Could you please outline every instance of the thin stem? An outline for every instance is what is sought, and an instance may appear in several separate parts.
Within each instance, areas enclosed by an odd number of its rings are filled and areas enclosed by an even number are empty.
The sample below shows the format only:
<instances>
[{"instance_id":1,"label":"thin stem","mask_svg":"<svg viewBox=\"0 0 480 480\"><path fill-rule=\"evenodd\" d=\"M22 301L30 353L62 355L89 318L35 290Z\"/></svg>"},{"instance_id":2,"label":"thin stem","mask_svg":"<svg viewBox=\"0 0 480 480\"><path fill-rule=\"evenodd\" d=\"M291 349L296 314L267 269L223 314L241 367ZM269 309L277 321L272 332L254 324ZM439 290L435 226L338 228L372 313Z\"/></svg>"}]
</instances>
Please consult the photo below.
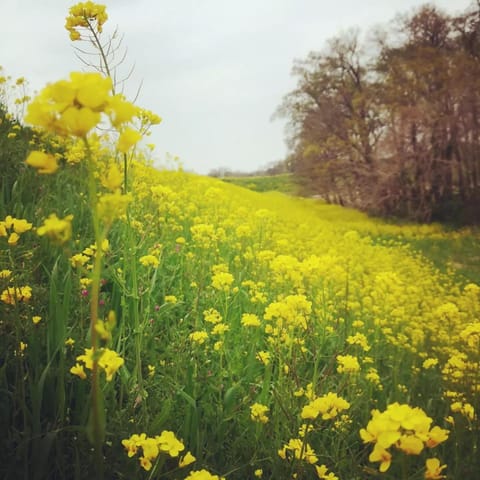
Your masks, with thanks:
<instances>
[{"instance_id":1,"label":"thin stem","mask_svg":"<svg viewBox=\"0 0 480 480\"><path fill-rule=\"evenodd\" d=\"M94 39L94 43L100 54L105 70L106 75L111 78L112 77L108 62L103 48L97 34L95 30L87 18L86 19L87 25ZM115 95L115 86L112 81L112 95Z\"/></svg>"},{"instance_id":2,"label":"thin stem","mask_svg":"<svg viewBox=\"0 0 480 480\"><path fill-rule=\"evenodd\" d=\"M100 400L99 367L98 362L99 358L98 345L98 334L95 327L98 320L98 311L100 284L103 256L102 243L105 237L105 233L101 231L101 229L96 207L97 201L97 189L91 150L87 139L83 138L86 146L88 166L88 189L96 247L92 278L90 310L90 330L92 354L91 395L92 434L95 453L95 460L98 480L103 478L103 462L102 447L104 434L103 429L101 411L102 406Z\"/></svg>"}]
</instances>

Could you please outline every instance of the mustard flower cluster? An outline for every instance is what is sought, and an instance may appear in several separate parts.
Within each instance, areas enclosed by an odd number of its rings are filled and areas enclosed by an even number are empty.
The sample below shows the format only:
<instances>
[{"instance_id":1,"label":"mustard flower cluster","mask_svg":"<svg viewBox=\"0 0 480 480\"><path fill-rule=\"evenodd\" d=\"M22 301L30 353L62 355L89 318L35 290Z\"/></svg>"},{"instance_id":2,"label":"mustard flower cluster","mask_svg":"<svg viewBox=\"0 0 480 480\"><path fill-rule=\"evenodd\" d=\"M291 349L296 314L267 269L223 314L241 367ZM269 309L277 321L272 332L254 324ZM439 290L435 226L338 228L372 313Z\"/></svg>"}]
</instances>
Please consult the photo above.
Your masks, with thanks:
<instances>
[{"instance_id":1,"label":"mustard flower cluster","mask_svg":"<svg viewBox=\"0 0 480 480\"><path fill-rule=\"evenodd\" d=\"M140 113L139 108L129 102L120 94L112 95L112 79L97 73L72 72L68 80L61 80L48 85L40 93L28 106L25 120L32 125L41 128L46 132L60 135L62 137L77 137L86 141L88 135L91 131L102 123L103 116L107 117L110 123L120 134L116 147L121 152L126 152L142 138L142 134L127 125L135 119ZM58 167L56 157L41 151L32 151L25 162L35 168L41 173L54 173ZM117 166L111 166L105 177L104 183L109 190L114 191L120 186L121 179ZM80 158L84 152L79 151Z\"/></svg>"},{"instance_id":2,"label":"mustard flower cluster","mask_svg":"<svg viewBox=\"0 0 480 480\"><path fill-rule=\"evenodd\" d=\"M266 415L269 411L269 407L265 405L258 403L254 403L250 408L250 414L251 418L253 421L265 424L269 421L268 416Z\"/></svg>"},{"instance_id":3,"label":"mustard flower cluster","mask_svg":"<svg viewBox=\"0 0 480 480\"><path fill-rule=\"evenodd\" d=\"M77 356L77 363L69 370L72 374L76 375L82 379L86 379L86 375L84 367L90 370L92 370L94 363L94 359L96 358L99 367L103 369L105 373L107 383L112 380L114 375L124 363L124 359L118 355L118 353L107 348L96 349L90 348L84 348L84 354Z\"/></svg>"},{"instance_id":4,"label":"mustard flower cluster","mask_svg":"<svg viewBox=\"0 0 480 480\"><path fill-rule=\"evenodd\" d=\"M288 295L282 300L269 304L265 310L264 319L268 321L275 320L275 325L278 329L298 327L306 331L309 317L312 310L312 302L308 300L305 295L301 294L302 295Z\"/></svg>"},{"instance_id":5,"label":"mustard flower cluster","mask_svg":"<svg viewBox=\"0 0 480 480\"><path fill-rule=\"evenodd\" d=\"M7 243L11 246L17 245L21 235L26 232L32 229L32 224L25 219L18 219L9 215L7 215L4 220L0 221L0 237L8 237Z\"/></svg>"},{"instance_id":6,"label":"mustard flower cluster","mask_svg":"<svg viewBox=\"0 0 480 480\"><path fill-rule=\"evenodd\" d=\"M28 303L32 296L32 288L29 286L22 286L20 287L8 287L7 289L3 290L0 296L0 300L5 303L13 306L20 302Z\"/></svg>"},{"instance_id":7,"label":"mustard flower cluster","mask_svg":"<svg viewBox=\"0 0 480 480\"><path fill-rule=\"evenodd\" d=\"M358 361L357 357L350 355L337 355L336 359L338 363L337 370L338 373L344 373L351 374L356 373L360 371L360 365Z\"/></svg>"},{"instance_id":8,"label":"mustard flower cluster","mask_svg":"<svg viewBox=\"0 0 480 480\"><path fill-rule=\"evenodd\" d=\"M221 477L217 475L212 474L203 468L202 470L194 471L190 472L190 474L184 479L187 480L225 480L224 477Z\"/></svg>"},{"instance_id":9,"label":"mustard flower cluster","mask_svg":"<svg viewBox=\"0 0 480 480\"><path fill-rule=\"evenodd\" d=\"M125 448L129 457L135 456L141 448L141 453L139 461L142 468L147 471L151 470L153 463L160 454L166 454L173 458L177 458L185 449L184 444L177 438L173 432L165 430L161 434L154 437L148 437L145 433L137 434L133 434L130 438L122 440L122 444ZM197 459L188 451L184 456L179 458L179 467L182 468L192 463Z\"/></svg>"},{"instance_id":10,"label":"mustard flower cluster","mask_svg":"<svg viewBox=\"0 0 480 480\"><path fill-rule=\"evenodd\" d=\"M101 33L104 25L108 18L105 5L97 4L91 1L77 3L69 9L69 14L66 20L65 27L69 33L72 41L81 40L81 29L83 28L92 30L95 32Z\"/></svg>"},{"instance_id":11,"label":"mustard flower cluster","mask_svg":"<svg viewBox=\"0 0 480 480\"><path fill-rule=\"evenodd\" d=\"M384 472L388 470L392 461L392 454L389 449L394 448L410 455L419 455L426 447L432 448L448 439L449 431L436 426L431 428L433 420L421 409L417 407L413 408L406 404L393 403L389 405L383 413L378 410L372 411L372 418L365 429L360 429L360 435L364 443L373 443L374 447L369 457L370 462L380 462L379 472Z\"/></svg>"},{"instance_id":12,"label":"mustard flower cluster","mask_svg":"<svg viewBox=\"0 0 480 480\"><path fill-rule=\"evenodd\" d=\"M278 451L278 455L284 460L290 459L293 456L296 460L300 460L309 464L315 464L318 462L318 458L315 452L312 448L304 439L300 438L293 438Z\"/></svg>"},{"instance_id":13,"label":"mustard flower cluster","mask_svg":"<svg viewBox=\"0 0 480 480\"><path fill-rule=\"evenodd\" d=\"M301 414L302 419L316 420L320 416L324 420L329 420L335 418L341 412L350 409L350 403L335 393L330 392L325 395L312 400L309 404L303 407Z\"/></svg>"},{"instance_id":14,"label":"mustard flower cluster","mask_svg":"<svg viewBox=\"0 0 480 480\"><path fill-rule=\"evenodd\" d=\"M73 219L73 214L68 215L62 219L57 217L56 213L51 213L48 218L44 220L44 224L37 229L37 234L40 236L46 236L54 243L61 245L67 242L71 238L72 232L72 227L71 223Z\"/></svg>"}]
</instances>

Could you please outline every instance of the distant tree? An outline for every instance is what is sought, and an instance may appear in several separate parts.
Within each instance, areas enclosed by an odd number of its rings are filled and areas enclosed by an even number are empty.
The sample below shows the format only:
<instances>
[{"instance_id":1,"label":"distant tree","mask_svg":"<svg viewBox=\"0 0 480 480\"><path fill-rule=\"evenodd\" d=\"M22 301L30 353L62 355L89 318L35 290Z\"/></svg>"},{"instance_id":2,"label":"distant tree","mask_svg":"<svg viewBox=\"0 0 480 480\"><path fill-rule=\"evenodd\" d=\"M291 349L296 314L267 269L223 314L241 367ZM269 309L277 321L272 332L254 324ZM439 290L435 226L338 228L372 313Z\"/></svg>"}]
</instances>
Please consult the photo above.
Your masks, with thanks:
<instances>
[{"instance_id":1,"label":"distant tree","mask_svg":"<svg viewBox=\"0 0 480 480\"><path fill-rule=\"evenodd\" d=\"M461 212L471 219L480 196L480 8L473 7L457 17L451 17L432 6L426 4L409 15L401 16L385 35L377 35L375 54L369 59L360 44L358 32L354 31L331 39L323 51L310 53L306 59L294 63L293 73L297 78L297 88L286 95L276 114L288 118L287 139L292 172L302 181L305 191L320 195L329 201L345 204L386 215L392 214L422 220L457 218Z\"/></svg>"},{"instance_id":2,"label":"distant tree","mask_svg":"<svg viewBox=\"0 0 480 480\"><path fill-rule=\"evenodd\" d=\"M294 62L293 74L298 77L298 84L296 89L285 97L283 102L277 111L277 115L289 118L289 135L288 142L292 152L290 157L293 172L302 179L306 187L314 193L320 193L330 200L361 206L364 196L361 191L366 185L366 181L374 174L373 165L375 148L381 134L381 120L364 54L361 50L357 31L351 31L347 34L332 39L324 51L310 53L306 60Z\"/></svg>"}]
</instances>

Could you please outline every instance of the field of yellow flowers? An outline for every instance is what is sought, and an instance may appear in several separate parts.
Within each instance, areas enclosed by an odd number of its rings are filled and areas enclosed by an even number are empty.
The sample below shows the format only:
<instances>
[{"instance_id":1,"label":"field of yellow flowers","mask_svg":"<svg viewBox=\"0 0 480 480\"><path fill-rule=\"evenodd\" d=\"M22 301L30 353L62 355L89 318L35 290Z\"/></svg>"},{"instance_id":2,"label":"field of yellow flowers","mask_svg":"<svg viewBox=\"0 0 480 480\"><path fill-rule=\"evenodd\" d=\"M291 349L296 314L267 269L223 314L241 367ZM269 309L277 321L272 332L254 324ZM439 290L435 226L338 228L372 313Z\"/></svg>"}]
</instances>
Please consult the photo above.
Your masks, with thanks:
<instances>
[{"instance_id":1,"label":"field of yellow flowers","mask_svg":"<svg viewBox=\"0 0 480 480\"><path fill-rule=\"evenodd\" d=\"M256 479L400 480L477 479L479 474L480 322L480 287L440 271L404 243L387 238L422 239L469 235L468 231L447 233L439 226L385 224L355 211L276 193L258 193L216 180L176 171L158 171L149 165L148 154L138 143L161 118L118 95L108 74L75 72L49 85L28 103L24 122L1 108L0 148L10 159L0 198L0 429L0 477L6 479ZM73 42L82 38L85 30L99 34L107 17L105 7L87 1L72 7L66 22Z\"/></svg>"}]
</instances>

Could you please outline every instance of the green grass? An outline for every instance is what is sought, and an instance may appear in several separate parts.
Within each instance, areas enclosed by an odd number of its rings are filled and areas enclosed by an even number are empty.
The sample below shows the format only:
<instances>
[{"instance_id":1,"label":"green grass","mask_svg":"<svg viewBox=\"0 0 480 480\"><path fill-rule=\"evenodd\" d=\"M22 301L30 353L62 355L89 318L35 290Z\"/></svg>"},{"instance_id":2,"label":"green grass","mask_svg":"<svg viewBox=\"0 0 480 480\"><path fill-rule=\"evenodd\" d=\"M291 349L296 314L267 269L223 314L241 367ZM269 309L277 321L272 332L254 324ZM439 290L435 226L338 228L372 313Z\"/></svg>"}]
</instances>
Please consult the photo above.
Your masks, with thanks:
<instances>
[{"instance_id":1,"label":"green grass","mask_svg":"<svg viewBox=\"0 0 480 480\"><path fill-rule=\"evenodd\" d=\"M298 193L298 186L292 174L287 173L278 175L264 176L234 177L226 177L222 179L223 181L255 191L259 192L276 191L288 194L294 195Z\"/></svg>"}]
</instances>

